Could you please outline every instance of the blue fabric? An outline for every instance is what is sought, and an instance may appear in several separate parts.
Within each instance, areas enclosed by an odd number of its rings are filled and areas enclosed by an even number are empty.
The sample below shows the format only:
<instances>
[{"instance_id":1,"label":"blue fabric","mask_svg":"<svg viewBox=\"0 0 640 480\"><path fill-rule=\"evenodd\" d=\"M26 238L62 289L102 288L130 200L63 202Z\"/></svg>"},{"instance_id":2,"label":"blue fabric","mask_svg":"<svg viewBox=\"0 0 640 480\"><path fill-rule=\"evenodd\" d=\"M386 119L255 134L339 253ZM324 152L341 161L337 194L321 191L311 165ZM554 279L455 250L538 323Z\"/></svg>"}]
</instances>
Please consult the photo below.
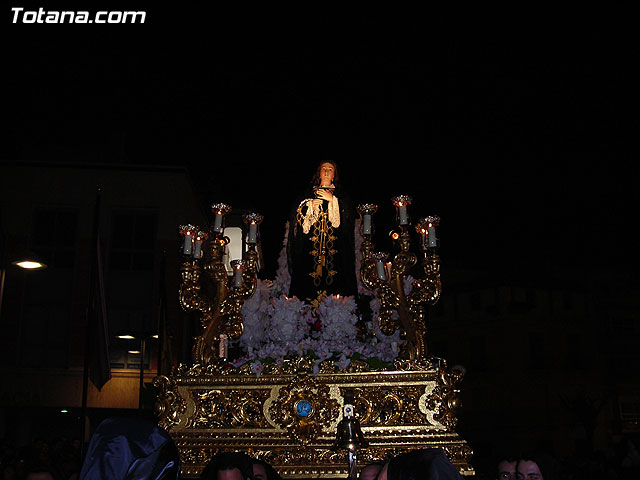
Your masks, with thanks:
<instances>
[{"instance_id":1,"label":"blue fabric","mask_svg":"<svg viewBox=\"0 0 640 480\"><path fill-rule=\"evenodd\" d=\"M178 451L170 436L151 420L126 418L110 418L103 421L96 430L90 442L80 475L79 480L159 480L178 479L180 471Z\"/></svg>"},{"instance_id":2,"label":"blue fabric","mask_svg":"<svg viewBox=\"0 0 640 480\"><path fill-rule=\"evenodd\" d=\"M462 477L454 465L450 462L441 448L431 448L412 451L404 454L399 455L391 460L388 465L387 478L390 480L462 480Z\"/></svg>"}]
</instances>

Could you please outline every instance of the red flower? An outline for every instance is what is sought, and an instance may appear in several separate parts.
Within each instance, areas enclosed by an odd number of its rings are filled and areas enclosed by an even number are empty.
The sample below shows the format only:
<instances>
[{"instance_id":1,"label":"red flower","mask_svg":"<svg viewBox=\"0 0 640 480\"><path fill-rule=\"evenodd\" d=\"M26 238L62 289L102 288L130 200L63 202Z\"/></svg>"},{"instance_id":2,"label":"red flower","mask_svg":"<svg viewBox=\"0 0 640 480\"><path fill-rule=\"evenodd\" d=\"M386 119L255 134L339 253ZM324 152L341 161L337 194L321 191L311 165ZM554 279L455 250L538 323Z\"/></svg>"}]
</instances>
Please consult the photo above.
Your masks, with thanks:
<instances>
[{"instance_id":1,"label":"red flower","mask_svg":"<svg viewBox=\"0 0 640 480\"><path fill-rule=\"evenodd\" d=\"M312 328L315 331L320 331L322 327L322 324L320 319L318 319L313 323Z\"/></svg>"}]
</instances>

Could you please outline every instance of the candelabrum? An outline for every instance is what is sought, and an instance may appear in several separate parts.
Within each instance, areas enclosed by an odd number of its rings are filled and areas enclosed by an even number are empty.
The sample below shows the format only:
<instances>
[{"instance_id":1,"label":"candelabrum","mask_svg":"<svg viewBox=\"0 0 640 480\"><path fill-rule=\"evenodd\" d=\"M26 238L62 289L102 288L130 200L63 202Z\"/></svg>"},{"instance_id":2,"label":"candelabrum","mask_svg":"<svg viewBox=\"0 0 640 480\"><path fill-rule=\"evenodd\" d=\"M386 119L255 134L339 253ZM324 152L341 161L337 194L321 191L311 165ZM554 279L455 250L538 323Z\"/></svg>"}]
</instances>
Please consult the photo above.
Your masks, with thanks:
<instances>
[{"instance_id":1,"label":"candelabrum","mask_svg":"<svg viewBox=\"0 0 640 480\"><path fill-rule=\"evenodd\" d=\"M232 261L233 275L229 277L224 262L225 250L230 241L224 234L223 224L225 215L231 210L231 206L221 203L212 205L213 223L208 233L193 225L184 225L180 227L179 232L183 240L181 248L184 259L180 268L181 282L179 293L179 302L184 311L197 311L201 313L200 319L202 334L195 339L191 357L195 364L206 365L227 357L227 342L241 336L243 332L243 320L241 312L243 302L254 294L257 284L258 254L256 248L259 237L258 228L263 219L262 215L255 213L243 215L243 220L247 226L247 248L242 260Z\"/></svg>"},{"instance_id":2,"label":"candelabrum","mask_svg":"<svg viewBox=\"0 0 640 480\"><path fill-rule=\"evenodd\" d=\"M441 294L440 261L436 249L437 245L436 228L439 223L439 218L435 216L422 218L415 223L414 227L420 239L421 258L411 251L410 219L407 210L412 201L411 197L404 195L393 197L392 201L396 208L396 217L398 229L391 232L390 236L399 251L390 259L387 253L375 251L372 238L373 234L372 216L377 212L377 205L363 204L357 207L361 220L361 231L363 239L361 246L362 260L360 273L363 285L368 289L376 292L380 303L379 323L382 333L390 335L399 327L405 340L400 352L399 358L413 362L426 361L427 349L425 342L426 326L426 306L437 302ZM404 288L409 274L414 278L410 290Z\"/></svg>"}]
</instances>

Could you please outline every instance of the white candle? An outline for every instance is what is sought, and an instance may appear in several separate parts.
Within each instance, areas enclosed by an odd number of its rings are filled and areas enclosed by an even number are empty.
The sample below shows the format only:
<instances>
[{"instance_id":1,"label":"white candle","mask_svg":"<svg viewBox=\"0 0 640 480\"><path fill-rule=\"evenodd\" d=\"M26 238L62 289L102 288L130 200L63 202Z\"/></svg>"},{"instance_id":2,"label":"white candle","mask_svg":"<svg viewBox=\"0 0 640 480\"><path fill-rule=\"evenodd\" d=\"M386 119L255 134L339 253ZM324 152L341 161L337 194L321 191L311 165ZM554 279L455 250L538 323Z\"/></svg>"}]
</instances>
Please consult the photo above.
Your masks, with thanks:
<instances>
[{"instance_id":1,"label":"white candle","mask_svg":"<svg viewBox=\"0 0 640 480\"><path fill-rule=\"evenodd\" d=\"M408 223L407 213L407 209L406 205L400 205L398 208L399 221L399 225L407 225Z\"/></svg>"},{"instance_id":2,"label":"white candle","mask_svg":"<svg viewBox=\"0 0 640 480\"><path fill-rule=\"evenodd\" d=\"M220 334L219 353L219 357L223 359L226 359L228 355L228 338L226 334Z\"/></svg>"},{"instance_id":3,"label":"white candle","mask_svg":"<svg viewBox=\"0 0 640 480\"><path fill-rule=\"evenodd\" d=\"M242 274L243 272L241 267L237 266L235 268L234 266L234 271L233 282L235 287L241 287L243 283L243 278Z\"/></svg>"},{"instance_id":4,"label":"white candle","mask_svg":"<svg viewBox=\"0 0 640 480\"><path fill-rule=\"evenodd\" d=\"M369 214L365 214L363 217L363 234L366 235L370 235L372 232L372 216Z\"/></svg>"},{"instance_id":5,"label":"white candle","mask_svg":"<svg viewBox=\"0 0 640 480\"><path fill-rule=\"evenodd\" d=\"M376 264L377 270L377 274L380 280L385 281L386 281L387 276L386 278L385 266L383 260L378 260Z\"/></svg>"},{"instance_id":6,"label":"white candle","mask_svg":"<svg viewBox=\"0 0 640 480\"><path fill-rule=\"evenodd\" d=\"M191 233L187 232L185 235L184 239L183 254L187 255L191 255L192 251L192 243L193 239Z\"/></svg>"},{"instance_id":7,"label":"white candle","mask_svg":"<svg viewBox=\"0 0 640 480\"><path fill-rule=\"evenodd\" d=\"M385 266L386 279L387 278L391 278L391 272L392 264L391 262L387 262Z\"/></svg>"},{"instance_id":8,"label":"white candle","mask_svg":"<svg viewBox=\"0 0 640 480\"><path fill-rule=\"evenodd\" d=\"M436 231L435 226L429 226L428 230L429 246L432 247L436 247L437 245Z\"/></svg>"},{"instance_id":9,"label":"white candle","mask_svg":"<svg viewBox=\"0 0 640 480\"><path fill-rule=\"evenodd\" d=\"M202 247L203 242L202 238L199 236L195 238L194 245L194 250L193 254L194 258L202 258L203 254Z\"/></svg>"},{"instance_id":10,"label":"white candle","mask_svg":"<svg viewBox=\"0 0 640 480\"><path fill-rule=\"evenodd\" d=\"M424 228L423 227L420 231L421 241L421 245L423 250L427 248L428 242L428 230Z\"/></svg>"},{"instance_id":11,"label":"white candle","mask_svg":"<svg viewBox=\"0 0 640 480\"><path fill-rule=\"evenodd\" d=\"M254 221L249 224L249 229L248 238L247 242L250 244L254 244L257 243L257 225Z\"/></svg>"},{"instance_id":12,"label":"white candle","mask_svg":"<svg viewBox=\"0 0 640 480\"><path fill-rule=\"evenodd\" d=\"M221 229L222 223L222 219L223 215L219 212L217 212L215 216L213 230L215 232L220 232L222 228Z\"/></svg>"}]
</instances>

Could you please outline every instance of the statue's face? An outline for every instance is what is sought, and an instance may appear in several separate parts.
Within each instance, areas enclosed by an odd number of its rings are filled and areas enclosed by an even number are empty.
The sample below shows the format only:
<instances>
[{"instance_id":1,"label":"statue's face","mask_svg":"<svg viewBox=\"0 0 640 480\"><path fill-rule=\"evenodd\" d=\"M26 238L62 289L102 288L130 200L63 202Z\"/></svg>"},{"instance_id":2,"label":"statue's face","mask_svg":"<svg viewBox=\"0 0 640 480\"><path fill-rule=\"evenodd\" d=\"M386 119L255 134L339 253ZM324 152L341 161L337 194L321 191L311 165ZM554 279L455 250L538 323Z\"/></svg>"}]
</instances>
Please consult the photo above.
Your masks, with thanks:
<instances>
[{"instance_id":1,"label":"statue's face","mask_svg":"<svg viewBox=\"0 0 640 480\"><path fill-rule=\"evenodd\" d=\"M332 164L328 163L323 163L320 167L320 177L322 186L327 186L332 184L334 179L335 174L335 170Z\"/></svg>"}]
</instances>

